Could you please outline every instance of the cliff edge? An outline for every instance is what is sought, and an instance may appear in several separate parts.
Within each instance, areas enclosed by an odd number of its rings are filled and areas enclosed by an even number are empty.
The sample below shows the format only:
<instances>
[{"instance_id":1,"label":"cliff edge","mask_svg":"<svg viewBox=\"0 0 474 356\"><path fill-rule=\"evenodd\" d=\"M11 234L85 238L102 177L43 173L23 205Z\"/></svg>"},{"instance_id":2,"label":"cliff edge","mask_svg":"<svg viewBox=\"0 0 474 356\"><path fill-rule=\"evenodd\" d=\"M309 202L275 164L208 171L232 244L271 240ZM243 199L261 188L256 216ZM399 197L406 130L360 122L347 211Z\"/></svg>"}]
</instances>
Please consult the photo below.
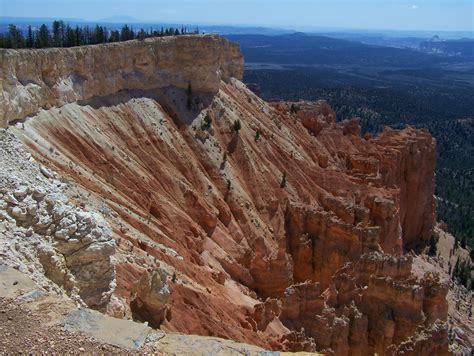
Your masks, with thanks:
<instances>
[{"instance_id":1,"label":"cliff edge","mask_svg":"<svg viewBox=\"0 0 474 356\"><path fill-rule=\"evenodd\" d=\"M73 102L89 99L96 96L105 96L114 94L124 90L146 90L170 87L187 89L190 85L193 91L216 94L219 89L220 81L233 77L241 79L243 74L243 59L238 45L215 35L184 35L173 37L153 38L100 45L96 45L68 48L56 48L37 50L0 50L0 127L4 127L10 122L22 119L39 111Z\"/></svg>"}]
</instances>

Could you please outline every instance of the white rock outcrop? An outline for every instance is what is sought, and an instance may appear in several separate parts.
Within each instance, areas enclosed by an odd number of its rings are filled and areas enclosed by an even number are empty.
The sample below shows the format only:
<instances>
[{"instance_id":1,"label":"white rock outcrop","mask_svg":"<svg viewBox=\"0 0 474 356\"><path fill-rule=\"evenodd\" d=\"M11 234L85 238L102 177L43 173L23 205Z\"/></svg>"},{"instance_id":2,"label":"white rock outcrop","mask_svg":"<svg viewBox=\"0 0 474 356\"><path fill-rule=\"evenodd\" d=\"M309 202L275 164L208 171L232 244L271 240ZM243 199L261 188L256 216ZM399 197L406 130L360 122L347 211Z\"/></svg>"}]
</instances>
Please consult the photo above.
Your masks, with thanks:
<instances>
[{"instance_id":1,"label":"white rock outcrop","mask_svg":"<svg viewBox=\"0 0 474 356\"><path fill-rule=\"evenodd\" d=\"M57 180L47 178L41 174L41 167L22 147L15 137L2 130L0 134L0 257L2 262L31 275L37 282L42 282L44 287L55 289L44 277L53 282L68 294L91 307L102 309L108 302L115 286L115 268L112 257L115 252L115 244L110 227L100 214L93 212L87 212L68 203L66 196L61 191L63 184Z\"/></svg>"}]
</instances>

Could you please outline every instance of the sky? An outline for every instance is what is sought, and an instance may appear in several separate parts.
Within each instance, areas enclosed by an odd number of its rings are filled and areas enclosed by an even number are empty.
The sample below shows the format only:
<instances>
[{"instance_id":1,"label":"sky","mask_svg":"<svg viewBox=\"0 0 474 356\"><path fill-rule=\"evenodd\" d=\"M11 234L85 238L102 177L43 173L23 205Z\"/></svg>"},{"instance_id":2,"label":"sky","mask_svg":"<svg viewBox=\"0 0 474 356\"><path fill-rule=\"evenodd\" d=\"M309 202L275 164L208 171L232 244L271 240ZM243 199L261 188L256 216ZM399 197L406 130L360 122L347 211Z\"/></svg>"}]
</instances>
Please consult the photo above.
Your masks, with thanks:
<instances>
[{"instance_id":1,"label":"sky","mask_svg":"<svg viewBox=\"0 0 474 356\"><path fill-rule=\"evenodd\" d=\"M63 18L78 18L88 20L96 20L116 16L129 16L145 22L180 23L184 24L253 25L280 27L296 29L321 28L369 29L399 30L474 31L474 0L320 0L111 0L0 0L0 16Z\"/></svg>"}]
</instances>

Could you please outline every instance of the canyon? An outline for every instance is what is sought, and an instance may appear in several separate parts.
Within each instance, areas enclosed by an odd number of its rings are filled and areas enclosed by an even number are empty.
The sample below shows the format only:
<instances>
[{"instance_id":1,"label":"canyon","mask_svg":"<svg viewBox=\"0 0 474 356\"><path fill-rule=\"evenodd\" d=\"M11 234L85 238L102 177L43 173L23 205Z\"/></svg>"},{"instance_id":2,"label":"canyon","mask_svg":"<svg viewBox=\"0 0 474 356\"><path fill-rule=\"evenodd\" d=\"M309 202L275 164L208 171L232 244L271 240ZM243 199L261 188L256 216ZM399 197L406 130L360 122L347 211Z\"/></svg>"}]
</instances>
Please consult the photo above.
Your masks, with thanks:
<instances>
[{"instance_id":1,"label":"canyon","mask_svg":"<svg viewBox=\"0 0 474 356\"><path fill-rule=\"evenodd\" d=\"M273 350L318 352L337 355L448 355L448 278L435 270L415 268L430 262L419 258L433 236L437 236L434 188L437 143L428 131L409 126L401 130L385 129L379 136L361 135L358 119L337 122L335 113L325 101L265 102L242 84L243 58L237 45L214 35L187 35L63 49L0 50L0 126L8 128L30 153L18 154L18 164L31 159L42 165L32 176L46 176L50 184L40 189L28 174L22 175L2 186L0 218L29 232L23 240L48 241L46 245L24 241L39 273L24 269L36 281L52 280L59 290L85 305L117 318L144 322L161 331L220 337ZM8 262L22 260L22 250L1 256ZM0 237L11 240L7 230ZM8 153L15 159L15 148Z\"/></svg>"}]
</instances>

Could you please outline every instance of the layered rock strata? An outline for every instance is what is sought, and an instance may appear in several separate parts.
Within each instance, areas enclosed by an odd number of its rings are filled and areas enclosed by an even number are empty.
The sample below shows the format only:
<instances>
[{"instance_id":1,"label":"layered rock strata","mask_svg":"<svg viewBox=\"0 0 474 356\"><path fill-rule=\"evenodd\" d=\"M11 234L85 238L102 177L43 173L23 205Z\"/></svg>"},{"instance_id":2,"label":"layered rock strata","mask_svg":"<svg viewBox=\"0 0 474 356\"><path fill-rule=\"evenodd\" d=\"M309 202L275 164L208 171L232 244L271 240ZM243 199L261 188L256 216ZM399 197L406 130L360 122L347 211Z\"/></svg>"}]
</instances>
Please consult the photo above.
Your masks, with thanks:
<instances>
[{"instance_id":1,"label":"layered rock strata","mask_svg":"<svg viewBox=\"0 0 474 356\"><path fill-rule=\"evenodd\" d=\"M110 213L106 215L118 245L117 286L115 294L124 301L127 314L165 330L223 337L255 344L268 349L323 350L329 354L390 354L412 345L423 354L447 352L447 340L441 337L446 330L446 287L433 276L411 276L411 258L403 256L404 251L423 243L431 236L435 216L433 193L435 142L428 132L410 127L400 130L387 129L377 137L361 137L357 120L337 123L335 114L325 102L275 103L270 105L253 94L238 80L229 76L241 76L240 56L234 46L214 37L205 36L192 39L171 38L136 44L139 55L151 43L163 41L171 50L183 40L195 49L195 57L201 53L201 41L209 41L209 58L219 58L221 70L207 74L221 80L213 90L195 83L204 75L183 69L180 83L141 92L127 90L114 94L110 88L93 102L70 102L60 107L41 111L14 129L36 157L77 183L79 193L73 196L78 203L108 207ZM155 66L149 73L179 72L178 67L158 60L160 55L156 53ZM185 108L189 97L188 82L198 91L191 93L193 105Z\"/></svg>"},{"instance_id":2,"label":"layered rock strata","mask_svg":"<svg viewBox=\"0 0 474 356\"><path fill-rule=\"evenodd\" d=\"M243 73L242 66L243 59L238 46L215 36L184 36L123 42L112 44L41 50L0 50L0 127L4 127L7 123L35 114L40 110L101 96L111 95L123 90L144 90L171 87L186 89L190 87L197 92L217 93L221 79L233 77L241 78Z\"/></svg>"}]
</instances>

